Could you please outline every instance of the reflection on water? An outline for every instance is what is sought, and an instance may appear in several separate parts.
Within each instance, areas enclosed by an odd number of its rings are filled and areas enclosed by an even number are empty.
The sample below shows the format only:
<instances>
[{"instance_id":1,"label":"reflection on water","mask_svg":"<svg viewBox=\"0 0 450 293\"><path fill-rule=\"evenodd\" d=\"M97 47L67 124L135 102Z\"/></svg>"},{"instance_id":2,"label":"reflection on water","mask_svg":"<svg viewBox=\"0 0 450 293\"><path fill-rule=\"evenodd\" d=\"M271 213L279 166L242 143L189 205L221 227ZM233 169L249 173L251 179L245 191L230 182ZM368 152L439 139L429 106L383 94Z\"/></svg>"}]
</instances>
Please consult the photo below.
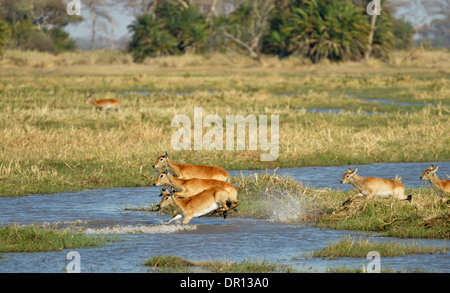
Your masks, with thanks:
<instances>
[{"instance_id":1,"label":"reflection on water","mask_svg":"<svg viewBox=\"0 0 450 293\"><path fill-rule=\"evenodd\" d=\"M355 236L360 234L353 231L342 231L316 228L303 224L290 224L265 220L231 217L226 219L215 217L194 218L189 225L165 224L171 217L165 214L126 211L122 208L129 206L144 206L159 201L159 187L142 187L138 188L119 188L96 190L87 190L82 192L10 198L0 198L0 224L5 225L16 222L21 224L44 223L52 224L59 223L61 227L70 227L94 234L108 233L119 234L120 240L103 247L75 249L81 254L81 272L144 272L148 269L141 265L145 260L156 255L177 255L192 261L219 260L242 261L246 259L255 259L273 261L289 264L301 270L322 272L328 267L360 267L371 260L344 258L335 260L306 258L304 254L325 247L330 242L335 242L348 235ZM65 258L69 250L55 252L31 253L5 253L0 260L0 272L63 272L66 265ZM286 169L277 169L277 174L288 175L314 188L344 188L338 183L348 166L340 167L310 167ZM429 184L417 178L431 163L405 163L403 164L376 164L358 167L362 176L381 176L393 178L397 174L403 177L405 185L413 187L422 187ZM437 254L415 255L391 258L382 258L382 266L388 266L393 269L419 269L427 271L450 272L450 254ZM416 240L420 244L443 246L444 240ZM442 174L450 171L450 164L441 162L439 170ZM411 241L411 240L376 237L372 241ZM241 171L244 175L265 171ZM233 177L240 171L231 171Z\"/></svg>"}]
</instances>

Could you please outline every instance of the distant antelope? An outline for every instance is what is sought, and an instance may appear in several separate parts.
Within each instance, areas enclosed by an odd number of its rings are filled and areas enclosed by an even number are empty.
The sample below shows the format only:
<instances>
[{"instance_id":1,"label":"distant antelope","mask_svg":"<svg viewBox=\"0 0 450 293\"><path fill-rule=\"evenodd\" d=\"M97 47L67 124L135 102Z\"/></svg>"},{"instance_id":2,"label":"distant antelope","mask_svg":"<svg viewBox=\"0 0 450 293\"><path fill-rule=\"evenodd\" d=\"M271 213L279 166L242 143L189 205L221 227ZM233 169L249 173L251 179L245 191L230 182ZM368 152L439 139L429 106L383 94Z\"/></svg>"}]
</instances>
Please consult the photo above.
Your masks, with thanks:
<instances>
[{"instance_id":1,"label":"distant antelope","mask_svg":"<svg viewBox=\"0 0 450 293\"><path fill-rule=\"evenodd\" d=\"M199 178L202 179L213 179L230 182L231 178L229 174L222 168L218 166L197 165L187 164L177 164L170 160L167 152L167 150L163 156L161 153L153 166L153 168L157 169L166 168L171 172L177 177L185 179Z\"/></svg>"},{"instance_id":2,"label":"distant antelope","mask_svg":"<svg viewBox=\"0 0 450 293\"><path fill-rule=\"evenodd\" d=\"M438 166L434 167L432 164L428 169L425 170L420 178L420 179L424 180L428 180L434 189L441 198L439 201L442 204L447 202L450 201L450 199L449 198L445 198L445 196L450 195L450 180L440 180L436 174L437 169L438 171Z\"/></svg>"},{"instance_id":3,"label":"distant antelope","mask_svg":"<svg viewBox=\"0 0 450 293\"><path fill-rule=\"evenodd\" d=\"M367 196L367 198L371 198L377 196L384 197L388 197L392 196L396 197L400 200L406 200L411 201L411 195L404 195L404 188L403 184L396 180L373 177L362 177L356 174L358 168L356 168L352 171L350 167L345 174L344 172L341 182L343 184L352 184L359 192L354 196Z\"/></svg>"},{"instance_id":4,"label":"distant antelope","mask_svg":"<svg viewBox=\"0 0 450 293\"><path fill-rule=\"evenodd\" d=\"M223 208L222 202L225 202L228 206L227 200L228 192L219 187L213 187L203 191L200 193L188 198L180 198L172 193L164 195L161 202L156 207L156 211L160 210L163 207L169 205L173 205L180 213L171 218L168 222L169 223L184 216L183 224L188 224L192 218L202 216L219 209Z\"/></svg>"},{"instance_id":5,"label":"distant antelope","mask_svg":"<svg viewBox=\"0 0 450 293\"><path fill-rule=\"evenodd\" d=\"M218 187L224 189L228 194L227 200L228 199L232 202L239 202L237 199L237 190L234 186L227 182L213 179L198 179L200 178L185 179L176 177L161 170L160 169L153 186L170 186L178 192L174 194L180 197L189 197L197 194L203 191L212 187Z\"/></svg>"},{"instance_id":6,"label":"distant antelope","mask_svg":"<svg viewBox=\"0 0 450 293\"><path fill-rule=\"evenodd\" d=\"M96 111L106 109L104 110L115 109L117 113L118 112L120 111L120 101L117 99L110 99L96 100L92 98L92 94L89 94L86 101L86 104L92 104L96 107Z\"/></svg>"}]
</instances>

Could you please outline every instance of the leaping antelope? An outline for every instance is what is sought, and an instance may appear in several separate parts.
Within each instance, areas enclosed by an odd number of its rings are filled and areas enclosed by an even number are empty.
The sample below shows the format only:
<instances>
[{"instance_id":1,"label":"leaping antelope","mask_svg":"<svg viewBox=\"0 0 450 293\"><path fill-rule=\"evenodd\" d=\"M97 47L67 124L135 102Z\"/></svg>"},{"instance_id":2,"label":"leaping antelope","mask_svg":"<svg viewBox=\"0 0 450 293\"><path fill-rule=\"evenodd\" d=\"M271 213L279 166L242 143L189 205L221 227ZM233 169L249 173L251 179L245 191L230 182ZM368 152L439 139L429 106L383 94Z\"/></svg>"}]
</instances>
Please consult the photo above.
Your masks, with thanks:
<instances>
[{"instance_id":1,"label":"leaping antelope","mask_svg":"<svg viewBox=\"0 0 450 293\"><path fill-rule=\"evenodd\" d=\"M221 188L228 193L227 199L234 203L239 201L237 198L237 190L234 186L227 182L213 179L201 179L197 178L187 179L179 178L161 170L159 172L153 185L154 186L170 186L177 191L174 195L181 197L188 197L193 196L203 191L212 187L216 187Z\"/></svg>"},{"instance_id":2,"label":"leaping antelope","mask_svg":"<svg viewBox=\"0 0 450 293\"><path fill-rule=\"evenodd\" d=\"M177 177L185 179L199 178L202 179L214 179L224 181L231 182L231 178L229 174L222 168L218 166L197 165L187 164L177 164L170 160L167 151L162 155L161 153L152 168L159 169L166 168Z\"/></svg>"},{"instance_id":3,"label":"leaping antelope","mask_svg":"<svg viewBox=\"0 0 450 293\"><path fill-rule=\"evenodd\" d=\"M120 110L120 101L117 99L110 99L96 100L92 98L92 94L89 94L86 101L86 104L92 104L95 106L96 110L96 111L105 109L106 110L113 109L117 112L121 111Z\"/></svg>"},{"instance_id":4,"label":"leaping antelope","mask_svg":"<svg viewBox=\"0 0 450 293\"><path fill-rule=\"evenodd\" d=\"M203 191L200 193L188 198L180 198L172 193L164 195L160 203L156 207L156 211L160 210L163 207L169 205L173 205L180 213L171 218L168 222L169 223L184 216L182 224L188 224L192 218L202 216L219 209L224 208L222 204L224 201L228 206L229 202L227 202L228 192L219 187L213 187Z\"/></svg>"},{"instance_id":5,"label":"leaping antelope","mask_svg":"<svg viewBox=\"0 0 450 293\"><path fill-rule=\"evenodd\" d=\"M411 201L412 195L404 195L404 185L400 182L396 180L373 177L362 177L357 174L356 173L359 168L355 168L352 172L351 168L348 168L347 172L343 174L343 177L340 183L345 184L352 184L359 192L353 197L360 196L367 196L367 198L371 198L377 196L384 197L388 197L392 196L396 197L400 200L406 200ZM344 204L348 202L348 199Z\"/></svg>"},{"instance_id":6,"label":"leaping antelope","mask_svg":"<svg viewBox=\"0 0 450 293\"><path fill-rule=\"evenodd\" d=\"M428 169L424 170L424 171L420 179L429 181L433 188L441 198L441 199L437 201L443 204L450 201L450 199L445 197L445 196L450 195L450 180L440 180L436 174L437 169L438 171L438 166L434 167L432 164Z\"/></svg>"}]
</instances>

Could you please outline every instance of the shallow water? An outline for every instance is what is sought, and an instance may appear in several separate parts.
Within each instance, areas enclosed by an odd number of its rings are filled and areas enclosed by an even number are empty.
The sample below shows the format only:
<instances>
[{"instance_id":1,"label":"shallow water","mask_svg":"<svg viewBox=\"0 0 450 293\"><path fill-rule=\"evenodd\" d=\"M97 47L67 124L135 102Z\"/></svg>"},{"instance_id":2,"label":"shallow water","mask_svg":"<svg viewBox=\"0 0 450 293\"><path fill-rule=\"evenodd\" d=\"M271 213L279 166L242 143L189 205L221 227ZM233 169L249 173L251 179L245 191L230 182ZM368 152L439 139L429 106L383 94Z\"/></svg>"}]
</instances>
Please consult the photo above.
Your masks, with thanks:
<instances>
[{"instance_id":1,"label":"shallow water","mask_svg":"<svg viewBox=\"0 0 450 293\"><path fill-rule=\"evenodd\" d=\"M425 169L427 169L431 164L439 166L438 177L439 175L441 180L448 179L447 175L450 176L450 162L432 162L410 163L380 163L364 165L330 166L319 166L288 168L280 168L275 171L277 175L287 176L291 177L299 181L312 188L328 188L345 191L354 188L350 185L339 184L343 174L350 168L353 169L358 166L357 174L364 177L370 176L383 178L394 179L397 175L401 177L401 182L408 188L413 188L430 187L429 182L419 179ZM229 172L231 176L235 176L241 173L245 176L256 173L265 173L265 170L251 170L237 171L233 170ZM274 170L268 170L268 174L273 174Z\"/></svg>"},{"instance_id":2,"label":"shallow water","mask_svg":"<svg viewBox=\"0 0 450 293\"><path fill-rule=\"evenodd\" d=\"M160 188L154 187L85 190L81 192L33 196L0 198L0 224L6 225L16 222L21 224L46 223L52 225L59 222L62 227L83 228L88 234L118 234L120 239L103 247L74 249L81 254L81 272L145 272L149 269L141 265L145 260L156 255L178 255L191 261L222 260L242 261L246 259L268 260L288 264L304 271L322 272L328 267L360 267L372 261L364 258L345 258L333 260L304 258L304 254L325 247L327 243L337 241L346 235L357 236L359 232L322 229L306 225L282 223L266 220L231 217L225 220L218 217L194 218L189 225L173 224L164 224L170 219L168 215L124 210L125 207L146 206L151 203L159 201ZM5 253L0 260L0 272L63 272L68 262L65 260L68 250L56 252L30 253ZM308 167L276 170L277 174L291 176L314 188L329 187L333 188L344 187L339 184L340 176L349 167ZM440 272L450 272L450 253L434 254L417 255L389 258L381 256L381 266L388 266L392 269L415 269ZM373 175L391 177L400 174L410 187L420 187L429 184L417 178L431 163L405 163L403 164L378 164L359 166L359 173L363 176ZM444 246L444 240L415 240L428 245ZM443 175L450 167L450 162L439 163L440 171ZM414 241L399 239L374 237L373 241ZM243 175L266 171L242 171ZM240 171L231 171L232 175L237 175Z\"/></svg>"}]
</instances>

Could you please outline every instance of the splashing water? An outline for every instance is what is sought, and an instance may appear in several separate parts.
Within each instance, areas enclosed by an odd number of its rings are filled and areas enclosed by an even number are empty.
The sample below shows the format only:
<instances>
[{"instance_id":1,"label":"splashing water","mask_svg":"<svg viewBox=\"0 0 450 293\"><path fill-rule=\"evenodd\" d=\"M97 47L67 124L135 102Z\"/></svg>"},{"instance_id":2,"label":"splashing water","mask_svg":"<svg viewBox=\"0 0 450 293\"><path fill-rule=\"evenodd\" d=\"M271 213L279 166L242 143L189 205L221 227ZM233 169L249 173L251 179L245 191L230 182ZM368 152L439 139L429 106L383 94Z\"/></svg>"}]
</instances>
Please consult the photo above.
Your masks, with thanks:
<instances>
[{"instance_id":1,"label":"splashing water","mask_svg":"<svg viewBox=\"0 0 450 293\"><path fill-rule=\"evenodd\" d=\"M290 191L282 190L277 190L266 194L267 199L267 203L265 206L270 220L276 222L294 223L307 222L315 219L319 216L320 212L319 208L314 203L311 198L310 198L302 192L296 193L291 193Z\"/></svg>"},{"instance_id":2,"label":"splashing water","mask_svg":"<svg viewBox=\"0 0 450 293\"><path fill-rule=\"evenodd\" d=\"M164 224L159 224L155 225L148 225L150 226L142 225L133 226L131 225L123 226L121 225L111 226L103 228L87 228L83 233L90 234L165 234L174 233L182 231L188 231L197 229L197 225L170 224L172 225Z\"/></svg>"}]
</instances>

